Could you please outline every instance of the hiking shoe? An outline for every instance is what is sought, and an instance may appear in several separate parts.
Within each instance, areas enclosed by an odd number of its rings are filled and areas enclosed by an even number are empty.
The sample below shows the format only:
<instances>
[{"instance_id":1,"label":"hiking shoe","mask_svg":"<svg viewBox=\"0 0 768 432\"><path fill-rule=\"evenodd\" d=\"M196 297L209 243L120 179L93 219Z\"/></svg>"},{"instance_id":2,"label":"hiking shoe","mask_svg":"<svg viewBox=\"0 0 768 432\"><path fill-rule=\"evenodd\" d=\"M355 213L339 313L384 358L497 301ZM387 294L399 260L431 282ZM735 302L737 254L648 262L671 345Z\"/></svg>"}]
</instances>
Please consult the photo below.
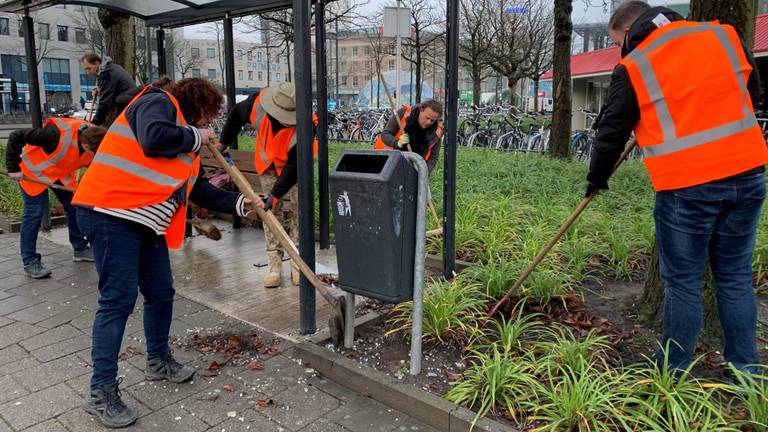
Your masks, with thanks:
<instances>
[{"instance_id":1,"label":"hiking shoe","mask_svg":"<svg viewBox=\"0 0 768 432\"><path fill-rule=\"evenodd\" d=\"M187 365L183 365L176 361L170 351L161 357L147 358L147 364L145 370L145 379L150 381L167 379L169 381L176 383L182 383L191 379L196 372L196 368Z\"/></svg>"},{"instance_id":2,"label":"hiking shoe","mask_svg":"<svg viewBox=\"0 0 768 432\"><path fill-rule=\"evenodd\" d=\"M118 387L123 378L112 384L99 387L91 390L83 405L85 411L99 418L103 425L109 428L119 428L129 426L135 422L137 418L136 412L132 409L124 404L121 398L121 393Z\"/></svg>"},{"instance_id":3,"label":"hiking shoe","mask_svg":"<svg viewBox=\"0 0 768 432\"><path fill-rule=\"evenodd\" d=\"M35 279L39 279L48 277L51 275L51 271L43 267L43 266L39 260L38 261L34 261L28 265L24 265L24 271L27 276Z\"/></svg>"},{"instance_id":4,"label":"hiking shoe","mask_svg":"<svg viewBox=\"0 0 768 432\"><path fill-rule=\"evenodd\" d=\"M93 252L91 248L87 248L80 251L74 251L73 258L73 262L94 262Z\"/></svg>"}]
</instances>

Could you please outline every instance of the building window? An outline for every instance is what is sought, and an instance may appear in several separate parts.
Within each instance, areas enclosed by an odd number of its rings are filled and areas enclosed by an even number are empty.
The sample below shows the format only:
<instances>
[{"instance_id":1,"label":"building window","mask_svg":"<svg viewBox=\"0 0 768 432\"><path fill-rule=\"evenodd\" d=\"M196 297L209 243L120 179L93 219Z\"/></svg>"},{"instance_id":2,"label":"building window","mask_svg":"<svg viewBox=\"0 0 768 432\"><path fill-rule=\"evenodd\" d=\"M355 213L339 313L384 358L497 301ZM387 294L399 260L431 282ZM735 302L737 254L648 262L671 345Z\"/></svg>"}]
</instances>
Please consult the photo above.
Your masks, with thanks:
<instances>
[{"instance_id":1,"label":"building window","mask_svg":"<svg viewBox=\"0 0 768 432\"><path fill-rule=\"evenodd\" d=\"M216 70L214 69L208 69L207 72L207 76L209 80L215 80L216 78Z\"/></svg>"},{"instance_id":2,"label":"building window","mask_svg":"<svg viewBox=\"0 0 768 432\"><path fill-rule=\"evenodd\" d=\"M200 78L201 76L201 71L199 68L195 68L191 70L192 76L194 78Z\"/></svg>"},{"instance_id":3,"label":"building window","mask_svg":"<svg viewBox=\"0 0 768 432\"><path fill-rule=\"evenodd\" d=\"M347 76L343 76L341 80L342 87L343 86L347 86Z\"/></svg>"},{"instance_id":4,"label":"building window","mask_svg":"<svg viewBox=\"0 0 768 432\"><path fill-rule=\"evenodd\" d=\"M262 81L263 79L263 72L259 71L258 74L258 81Z\"/></svg>"},{"instance_id":5,"label":"building window","mask_svg":"<svg viewBox=\"0 0 768 432\"><path fill-rule=\"evenodd\" d=\"M200 56L200 52L199 48L191 48L191 57L194 59L198 59Z\"/></svg>"},{"instance_id":6,"label":"building window","mask_svg":"<svg viewBox=\"0 0 768 432\"><path fill-rule=\"evenodd\" d=\"M389 60L389 69L391 70L395 68L395 60Z\"/></svg>"},{"instance_id":7,"label":"building window","mask_svg":"<svg viewBox=\"0 0 768 432\"><path fill-rule=\"evenodd\" d=\"M14 79L18 83L28 83L27 74L27 70L25 60L23 56L2 54L0 57L0 63L5 77Z\"/></svg>"},{"instance_id":8,"label":"building window","mask_svg":"<svg viewBox=\"0 0 768 432\"><path fill-rule=\"evenodd\" d=\"M247 59L248 61L252 61L253 59L253 53L250 51L248 51L247 55Z\"/></svg>"},{"instance_id":9,"label":"building window","mask_svg":"<svg viewBox=\"0 0 768 432\"><path fill-rule=\"evenodd\" d=\"M257 62L262 62L262 52L260 51L258 52L257 53Z\"/></svg>"},{"instance_id":10,"label":"building window","mask_svg":"<svg viewBox=\"0 0 768 432\"><path fill-rule=\"evenodd\" d=\"M244 74L243 70L238 70L238 78L239 80L243 80Z\"/></svg>"},{"instance_id":11,"label":"building window","mask_svg":"<svg viewBox=\"0 0 768 432\"><path fill-rule=\"evenodd\" d=\"M342 53L339 55L343 56L346 56L346 51L347 51L346 47L341 47L340 52Z\"/></svg>"},{"instance_id":12,"label":"building window","mask_svg":"<svg viewBox=\"0 0 768 432\"><path fill-rule=\"evenodd\" d=\"M248 80L252 81L253 79L253 71L248 71Z\"/></svg>"},{"instance_id":13,"label":"building window","mask_svg":"<svg viewBox=\"0 0 768 432\"><path fill-rule=\"evenodd\" d=\"M42 65L44 81L44 86L46 91L71 91L70 75L69 70L69 60L65 59L47 58L42 58Z\"/></svg>"},{"instance_id":14,"label":"building window","mask_svg":"<svg viewBox=\"0 0 768 432\"><path fill-rule=\"evenodd\" d=\"M9 35L9 19L7 18L0 18L0 35Z\"/></svg>"},{"instance_id":15,"label":"building window","mask_svg":"<svg viewBox=\"0 0 768 432\"><path fill-rule=\"evenodd\" d=\"M24 37L24 25L22 20L18 20L18 36L20 37Z\"/></svg>"},{"instance_id":16,"label":"building window","mask_svg":"<svg viewBox=\"0 0 768 432\"><path fill-rule=\"evenodd\" d=\"M58 40L61 41L66 42L69 40L68 35L68 26L57 25L58 33Z\"/></svg>"},{"instance_id":17,"label":"building window","mask_svg":"<svg viewBox=\"0 0 768 432\"><path fill-rule=\"evenodd\" d=\"M87 43L86 42L86 29L84 28L75 28L75 39L76 43L81 44Z\"/></svg>"},{"instance_id":18,"label":"building window","mask_svg":"<svg viewBox=\"0 0 768 432\"><path fill-rule=\"evenodd\" d=\"M215 49L213 48L207 48L207 58L211 59L215 58Z\"/></svg>"},{"instance_id":19,"label":"building window","mask_svg":"<svg viewBox=\"0 0 768 432\"><path fill-rule=\"evenodd\" d=\"M38 27L39 37L42 40L49 40L50 38L50 28L49 24L45 23L38 23Z\"/></svg>"},{"instance_id":20,"label":"building window","mask_svg":"<svg viewBox=\"0 0 768 432\"><path fill-rule=\"evenodd\" d=\"M353 79L353 87L358 87L359 83L358 80L358 76L354 76Z\"/></svg>"},{"instance_id":21,"label":"building window","mask_svg":"<svg viewBox=\"0 0 768 432\"><path fill-rule=\"evenodd\" d=\"M352 50L352 55L353 57L357 57L358 55L358 47L353 47Z\"/></svg>"},{"instance_id":22,"label":"building window","mask_svg":"<svg viewBox=\"0 0 768 432\"><path fill-rule=\"evenodd\" d=\"M281 72L280 74L279 72L275 74L276 80L278 82L280 82L281 78Z\"/></svg>"},{"instance_id":23,"label":"building window","mask_svg":"<svg viewBox=\"0 0 768 432\"><path fill-rule=\"evenodd\" d=\"M243 56L243 51L241 50L237 50L236 54L236 58L239 60L242 60Z\"/></svg>"},{"instance_id":24,"label":"building window","mask_svg":"<svg viewBox=\"0 0 768 432\"><path fill-rule=\"evenodd\" d=\"M371 54L371 48L370 46L366 46L365 49L365 55L368 56Z\"/></svg>"}]
</instances>

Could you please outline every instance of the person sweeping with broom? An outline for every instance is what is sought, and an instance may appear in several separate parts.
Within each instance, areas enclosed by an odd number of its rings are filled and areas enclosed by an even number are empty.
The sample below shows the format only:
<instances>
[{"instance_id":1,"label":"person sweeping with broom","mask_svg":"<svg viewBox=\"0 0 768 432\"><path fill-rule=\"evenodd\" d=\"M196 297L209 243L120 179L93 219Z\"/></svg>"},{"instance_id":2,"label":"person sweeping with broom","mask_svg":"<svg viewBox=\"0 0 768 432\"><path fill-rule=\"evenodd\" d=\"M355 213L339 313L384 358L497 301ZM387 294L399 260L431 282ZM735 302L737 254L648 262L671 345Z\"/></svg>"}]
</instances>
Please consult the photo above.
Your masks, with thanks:
<instances>
[{"instance_id":1,"label":"person sweeping with broom","mask_svg":"<svg viewBox=\"0 0 768 432\"><path fill-rule=\"evenodd\" d=\"M71 190L77 186L76 174L79 169L89 165L97 149L107 130L84 121L62 118L49 118L41 128L20 129L11 133L6 148L6 165L9 177L13 180L19 182L24 205L20 234L20 250L24 273L31 278L39 279L51 276L51 271L43 267L41 255L36 251L36 243L47 199L49 186L40 183L64 186L52 189L66 211L70 243L74 249L73 261L93 261L93 255L88 242L78 227L75 212L71 206L72 194Z\"/></svg>"},{"instance_id":2,"label":"person sweeping with broom","mask_svg":"<svg viewBox=\"0 0 768 432\"><path fill-rule=\"evenodd\" d=\"M73 199L81 231L90 239L99 276L99 299L93 327L92 365L93 371L84 409L97 417L106 427L124 427L136 421L137 413L122 402L117 376L119 352L127 320L133 310L139 290L144 298L144 328L147 350L146 379L182 383L192 378L197 370L176 361L167 342L173 313L174 288L168 248L179 248L183 242L187 206L190 201L205 208L246 217L252 206L262 206L263 202L252 203L239 193L225 191L212 186L201 174L199 152L202 146L214 142L215 134L207 125L217 116L223 100L221 92L208 80L190 77L167 86L165 90L147 85L129 104L112 125Z\"/></svg>"},{"instance_id":3,"label":"person sweeping with broom","mask_svg":"<svg viewBox=\"0 0 768 432\"><path fill-rule=\"evenodd\" d=\"M237 141L239 133L244 125L250 124L256 132L255 138L254 163L264 190L270 190L264 198L264 209L272 211L288 230L293 242L298 245L298 190L295 186L298 179L298 166L296 140L295 88L292 83L285 82L264 89L235 105L229 114L222 130L220 141L224 150ZM268 270L263 282L265 288L276 288L282 285L282 261L284 250L273 232L265 225L266 248L268 264ZM291 281L294 286L300 283L300 273L295 263L291 265ZM313 151L313 156L317 156L317 144L315 140Z\"/></svg>"}]
</instances>

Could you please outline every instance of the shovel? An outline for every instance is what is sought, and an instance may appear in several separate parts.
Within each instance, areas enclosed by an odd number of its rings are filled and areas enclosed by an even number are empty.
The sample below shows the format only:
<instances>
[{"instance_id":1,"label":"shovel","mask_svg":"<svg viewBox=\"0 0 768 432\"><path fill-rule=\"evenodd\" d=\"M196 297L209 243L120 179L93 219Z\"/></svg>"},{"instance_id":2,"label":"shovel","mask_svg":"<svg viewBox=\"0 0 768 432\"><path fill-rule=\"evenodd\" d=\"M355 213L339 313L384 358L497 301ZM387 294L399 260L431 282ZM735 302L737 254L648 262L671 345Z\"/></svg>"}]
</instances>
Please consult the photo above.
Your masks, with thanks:
<instances>
[{"instance_id":1,"label":"shovel","mask_svg":"<svg viewBox=\"0 0 768 432\"><path fill-rule=\"evenodd\" d=\"M297 248L273 213L254 206L254 210L258 216L267 226L277 238L282 246L305 277L315 288L332 308L331 315L329 319L329 328L331 336L334 342L342 341L345 324L345 307L353 307L353 305L346 305L344 297L338 293L332 293L329 287L325 285L302 259ZM234 164L230 165L219 151L215 144L210 143L206 145L214 157L245 196L253 202L261 200L242 173Z\"/></svg>"},{"instance_id":2,"label":"shovel","mask_svg":"<svg viewBox=\"0 0 768 432\"><path fill-rule=\"evenodd\" d=\"M598 191L584 198L573 212L561 226L555 235L544 247L525 271L519 277L509 290L490 310L487 314L488 318L492 317L502 305L508 302L513 293L524 283L533 271L543 260L560 239L586 208L598 193ZM614 172L635 148L637 143L634 139L624 150L619 159L614 166L612 172Z\"/></svg>"}]
</instances>

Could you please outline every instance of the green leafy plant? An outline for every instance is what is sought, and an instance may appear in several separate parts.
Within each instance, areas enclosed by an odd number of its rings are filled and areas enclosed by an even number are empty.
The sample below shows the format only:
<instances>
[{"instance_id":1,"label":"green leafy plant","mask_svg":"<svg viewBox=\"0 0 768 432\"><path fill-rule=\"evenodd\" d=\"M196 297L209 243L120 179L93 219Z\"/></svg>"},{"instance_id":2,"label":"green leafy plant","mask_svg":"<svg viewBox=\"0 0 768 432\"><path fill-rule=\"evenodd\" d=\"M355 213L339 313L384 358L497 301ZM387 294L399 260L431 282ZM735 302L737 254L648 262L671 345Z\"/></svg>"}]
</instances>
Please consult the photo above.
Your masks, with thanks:
<instances>
[{"instance_id":1,"label":"green leafy plant","mask_svg":"<svg viewBox=\"0 0 768 432\"><path fill-rule=\"evenodd\" d=\"M540 314L524 314L525 301L521 300L514 308L509 319L503 317L499 320L491 321L488 329L478 331L469 345L471 350L489 352L497 351L510 356L521 356L526 350L526 346L549 332L538 319Z\"/></svg>"},{"instance_id":2,"label":"green leafy plant","mask_svg":"<svg viewBox=\"0 0 768 432\"><path fill-rule=\"evenodd\" d=\"M528 400L532 396L530 389L535 383L537 379L532 373L532 360L518 359L513 359L503 352L494 349L489 353L475 352L471 360L472 364L464 371L462 380L452 383L452 387L445 396L448 401L477 410L472 422L472 428L480 418L490 412L497 412L500 408L513 417L518 416Z\"/></svg>"},{"instance_id":3,"label":"green leafy plant","mask_svg":"<svg viewBox=\"0 0 768 432\"><path fill-rule=\"evenodd\" d=\"M742 430L750 430L754 432L768 432L768 375L754 374L746 374L733 368L731 370L736 379L736 383L728 390L736 397L737 405L734 409L738 412L737 418L731 422L733 426L739 427Z\"/></svg>"},{"instance_id":4,"label":"green leafy plant","mask_svg":"<svg viewBox=\"0 0 768 432\"><path fill-rule=\"evenodd\" d=\"M539 372L544 375L558 374L561 370L568 370L575 371L583 369L587 365L595 365L600 357L611 348L606 337L590 332L581 340L574 335L572 331L566 328L562 328L555 335L554 339L536 343L534 348L538 354L537 361Z\"/></svg>"},{"instance_id":5,"label":"green leafy plant","mask_svg":"<svg viewBox=\"0 0 768 432\"><path fill-rule=\"evenodd\" d=\"M475 323L483 314L484 301L480 285L461 285L457 282L435 281L428 285L424 293L423 304L423 338L444 341L448 339L461 339L470 334ZM398 304L393 310L392 317L387 322L393 327L386 334L411 331L412 321L413 301Z\"/></svg>"}]
</instances>

